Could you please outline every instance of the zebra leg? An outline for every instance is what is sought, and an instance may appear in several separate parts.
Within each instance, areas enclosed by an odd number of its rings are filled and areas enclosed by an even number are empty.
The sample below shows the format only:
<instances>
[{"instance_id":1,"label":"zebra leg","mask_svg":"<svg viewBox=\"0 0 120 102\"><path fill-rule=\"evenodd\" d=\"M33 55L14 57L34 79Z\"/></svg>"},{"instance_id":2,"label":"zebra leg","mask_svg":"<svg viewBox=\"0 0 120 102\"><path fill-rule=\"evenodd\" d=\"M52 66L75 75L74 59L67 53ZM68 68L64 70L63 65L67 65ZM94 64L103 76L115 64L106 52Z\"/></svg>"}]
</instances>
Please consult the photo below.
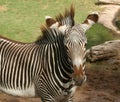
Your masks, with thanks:
<instances>
[{"instance_id":1,"label":"zebra leg","mask_svg":"<svg viewBox=\"0 0 120 102\"><path fill-rule=\"evenodd\" d=\"M73 96L72 96L67 99L68 100L64 102L73 102Z\"/></svg>"},{"instance_id":2,"label":"zebra leg","mask_svg":"<svg viewBox=\"0 0 120 102\"><path fill-rule=\"evenodd\" d=\"M41 97L42 102L57 102L53 99L51 99L53 98L48 95L43 96L45 97Z\"/></svg>"},{"instance_id":3,"label":"zebra leg","mask_svg":"<svg viewBox=\"0 0 120 102\"><path fill-rule=\"evenodd\" d=\"M44 102L56 102L52 96L51 98L51 96L45 88L38 88L40 89L36 89L36 96L41 98L41 101Z\"/></svg>"},{"instance_id":4,"label":"zebra leg","mask_svg":"<svg viewBox=\"0 0 120 102\"><path fill-rule=\"evenodd\" d=\"M73 102L73 96L69 95L67 96L62 100L59 102Z\"/></svg>"}]
</instances>

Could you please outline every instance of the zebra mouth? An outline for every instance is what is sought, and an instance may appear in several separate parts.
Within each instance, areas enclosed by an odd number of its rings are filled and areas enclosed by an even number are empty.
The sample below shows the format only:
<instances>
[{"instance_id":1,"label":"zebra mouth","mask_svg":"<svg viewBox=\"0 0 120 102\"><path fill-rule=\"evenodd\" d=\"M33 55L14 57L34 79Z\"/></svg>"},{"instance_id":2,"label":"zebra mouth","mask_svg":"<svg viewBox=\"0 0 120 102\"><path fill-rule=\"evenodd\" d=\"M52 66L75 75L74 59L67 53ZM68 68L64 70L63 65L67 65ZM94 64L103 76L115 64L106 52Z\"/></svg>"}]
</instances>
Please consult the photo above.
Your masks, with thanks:
<instances>
[{"instance_id":1,"label":"zebra mouth","mask_svg":"<svg viewBox=\"0 0 120 102\"><path fill-rule=\"evenodd\" d=\"M75 85L78 86L82 86L82 85L84 82L84 80L79 80L81 81L77 80L73 80L75 81Z\"/></svg>"},{"instance_id":2,"label":"zebra mouth","mask_svg":"<svg viewBox=\"0 0 120 102\"><path fill-rule=\"evenodd\" d=\"M86 75L85 77L78 79L73 79L75 83L76 86L82 86L83 84L86 80Z\"/></svg>"}]
</instances>

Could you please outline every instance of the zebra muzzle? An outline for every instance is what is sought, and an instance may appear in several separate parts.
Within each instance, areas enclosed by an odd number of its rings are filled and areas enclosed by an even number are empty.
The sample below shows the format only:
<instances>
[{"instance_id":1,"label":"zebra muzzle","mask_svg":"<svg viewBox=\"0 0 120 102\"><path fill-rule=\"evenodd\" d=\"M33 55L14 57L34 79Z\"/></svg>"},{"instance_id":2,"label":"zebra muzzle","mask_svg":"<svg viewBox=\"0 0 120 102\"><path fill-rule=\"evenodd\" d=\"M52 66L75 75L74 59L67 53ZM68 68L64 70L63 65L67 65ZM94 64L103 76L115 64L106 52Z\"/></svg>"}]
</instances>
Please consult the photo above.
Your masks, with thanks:
<instances>
[{"instance_id":1,"label":"zebra muzzle","mask_svg":"<svg viewBox=\"0 0 120 102\"><path fill-rule=\"evenodd\" d=\"M75 65L74 67L74 71L72 75L72 77L75 83L75 85L80 86L84 83L86 79L86 75L84 75L84 71L82 70L82 66L79 67L81 68L77 68Z\"/></svg>"}]
</instances>

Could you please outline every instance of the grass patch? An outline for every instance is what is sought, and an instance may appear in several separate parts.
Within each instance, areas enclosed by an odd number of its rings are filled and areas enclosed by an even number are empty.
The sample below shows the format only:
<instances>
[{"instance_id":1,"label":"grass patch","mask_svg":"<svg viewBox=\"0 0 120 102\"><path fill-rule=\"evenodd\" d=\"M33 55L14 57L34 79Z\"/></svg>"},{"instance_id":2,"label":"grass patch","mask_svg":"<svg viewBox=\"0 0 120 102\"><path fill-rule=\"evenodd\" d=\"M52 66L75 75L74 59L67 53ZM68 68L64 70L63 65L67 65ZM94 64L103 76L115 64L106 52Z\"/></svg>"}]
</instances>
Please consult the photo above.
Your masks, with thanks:
<instances>
[{"instance_id":1,"label":"grass patch","mask_svg":"<svg viewBox=\"0 0 120 102\"><path fill-rule=\"evenodd\" d=\"M86 33L88 42L87 48L91 48L89 47L100 44L105 42L106 41L117 39L117 37L111 34L113 33L109 32L111 31L105 28L105 27L100 24L96 24L94 25L93 26L93 27L89 29Z\"/></svg>"},{"instance_id":2,"label":"grass patch","mask_svg":"<svg viewBox=\"0 0 120 102\"><path fill-rule=\"evenodd\" d=\"M20 41L25 42L31 42L35 40L41 33L40 32L40 25L45 23L45 16L48 15L55 17L58 13L63 12L65 8L69 8L71 4L74 4L76 13L75 16L75 21L78 23L80 23L84 21L89 12L98 10L98 7L94 5L94 4L96 0L55 0L0 0L0 35L7 37L11 39ZM105 41L103 40L108 40L112 38L108 33L109 33L109 31L100 25L95 25L87 32L88 42L88 47L92 46L100 43Z\"/></svg>"}]
</instances>

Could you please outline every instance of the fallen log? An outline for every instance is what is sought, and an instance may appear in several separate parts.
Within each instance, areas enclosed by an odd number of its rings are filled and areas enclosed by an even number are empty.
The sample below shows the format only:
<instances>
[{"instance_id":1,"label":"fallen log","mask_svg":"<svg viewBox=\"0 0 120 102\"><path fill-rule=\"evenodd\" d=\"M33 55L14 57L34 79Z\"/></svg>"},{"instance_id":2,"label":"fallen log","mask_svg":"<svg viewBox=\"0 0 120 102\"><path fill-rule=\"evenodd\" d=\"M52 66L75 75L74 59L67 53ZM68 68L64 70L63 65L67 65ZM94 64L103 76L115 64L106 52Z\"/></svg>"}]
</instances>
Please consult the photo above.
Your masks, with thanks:
<instances>
[{"instance_id":1,"label":"fallen log","mask_svg":"<svg viewBox=\"0 0 120 102\"><path fill-rule=\"evenodd\" d=\"M87 50L87 60L91 62L92 62L100 60L108 60L108 62L112 64L115 63L120 63L120 40L111 40L113 41L108 41L102 44L95 46L94 46Z\"/></svg>"}]
</instances>

